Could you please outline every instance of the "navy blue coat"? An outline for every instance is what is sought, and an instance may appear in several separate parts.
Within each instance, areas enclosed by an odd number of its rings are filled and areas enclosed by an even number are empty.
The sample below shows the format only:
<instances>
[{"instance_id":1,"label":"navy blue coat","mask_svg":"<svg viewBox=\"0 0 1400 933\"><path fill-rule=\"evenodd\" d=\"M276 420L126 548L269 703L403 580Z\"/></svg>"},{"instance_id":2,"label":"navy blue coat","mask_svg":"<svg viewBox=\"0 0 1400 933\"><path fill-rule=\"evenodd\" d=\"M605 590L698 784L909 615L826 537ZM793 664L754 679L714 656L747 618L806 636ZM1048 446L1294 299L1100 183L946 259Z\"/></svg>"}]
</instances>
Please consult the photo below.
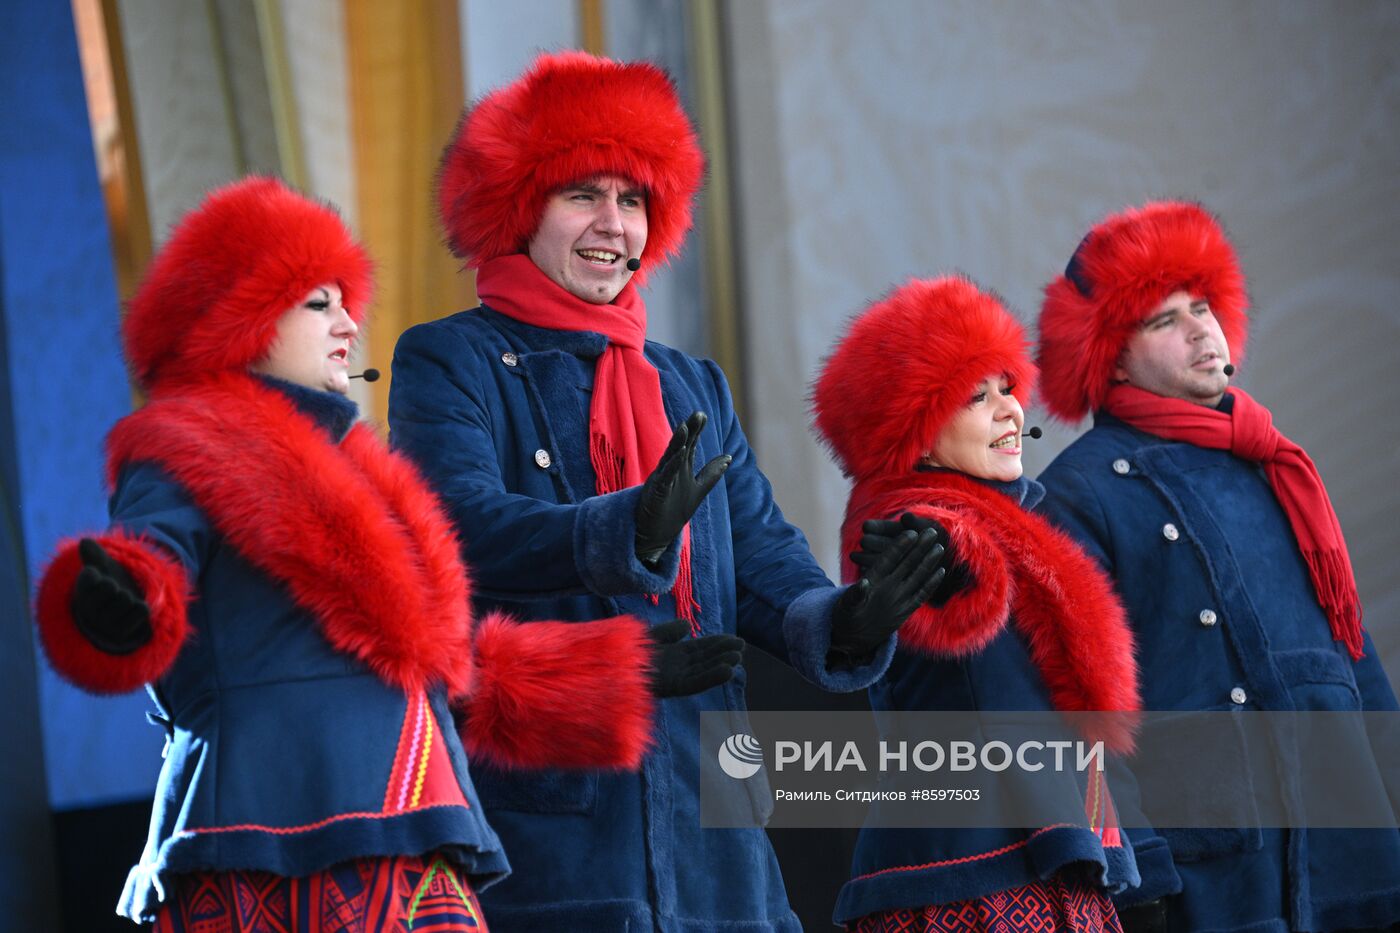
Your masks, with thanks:
<instances>
[{"instance_id":1,"label":"navy blue coat","mask_svg":"<svg viewBox=\"0 0 1400 933\"><path fill-rule=\"evenodd\" d=\"M584 622L625 612L658 622L675 616L669 595L654 605L641 594L668 591L677 570L678 546L673 544L654 573L635 559L634 544L638 487L598 496L588 450L588 418L595 360L607 343L601 334L536 329L482 307L408 330L396 346L389 414L392 443L416 461L447 507L466 544L479 608L501 609L522 620L550 618ZM639 773L476 771L477 785L492 822L509 850L517 873L482 898L493 928L504 930L798 931L773 853L762 829L702 829L699 811L699 755L717 752L699 748L699 712L720 710L734 719L733 732L747 731L742 668L730 683L694 697L661 703L653 748ZM839 592L817 565L800 530L785 522L735 416L726 380L716 365L648 341L644 355L658 369L668 420L674 425L698 409L710 418L698 444L697 465L726 452L734 463L691 520L692 571L702 633L736 632L829 690L855 690L874 682L890 661L893 639L869 666L828 673L829 614ZM754 801L766 813L771 801Z\"/></svg>"},{"instance_id":2,"label":"navy blue coat","mask_svg":"<svg viewBox=\"0 0 1400 933\"><path fill-rule=\"evenodd\" d=\"M1112 575L1135 630L1145 710L1397 710L1396 698L1367 635L1364 658L1355 663L1330 632L1288 522L1260 468L1229 453L1160 439L1101 412L1090 430L1066 449L1039 477L1048 492L1041 510L1080 542ZM1163 829L1181 875L1184 890L1169 902L1175 929L1234 931L1315 930L1381 926L1400 920L1400 833L1392 830ZM1384 774L1391 802L1400 801L1400 775Z\"/></svg>"},{"instance_id":3,"label":"navy blue coat","mask_svg":"<svg viewBox=\"0 0 1400 933\"><path fill-rule=\"evenodd\" d=\"M848 923L873 912L948 903L980 897L1048 878L1073 864L1089 870L1082 876L1112 891L1138 886L1141 880L1131 848L1085 825L1085 789L1073 773L1064 773L1062 787L1037 786L1038 811L1059 814L1045 822L1050 828L1034 831L1017 828L862 828L852 865L852 880L842 888L833 917L839 923ZM963 710L1050 711L1055 709L1043 676L1034 663L1024 635L1012 624L1006 624L990 642L975 652L953 656L931 654L902 645L884 676L869 690L872 709L878 711ZM1013 483L984 483L1012 497L1022 508L1034 508L1043 493L1038 484L1023 479ZM993 782L981 790L980 807L997 806L998 786ZM927 505L939 505L936 493L931 493ZM882 805L876 802L871 809L877 819Z\"/></svg>"},{"instance_id":4,"label":"navy blue coat","mask_svg":"<svg viewBox=\"0 0 1400 933\"><path fill-rule=\"evenodd\" d=\"M356 857L442 852L469 872L474 887L483 887L509 871L508 863L478 801L443 689L430 690L420 715L430 716L465 802L419 808L392 805L384 798L406 718L423 700L387 685L363 663L332 647L312 615L294 603L285 586L253 567L213 528L205 512L160 467L140 462L122 471L109 505L113 527L144 536L176 557L199 593L186 610L190 633L172 667L148 688L157 708L152 717L168 734L146 849L129 876L118 912L136 921L153 919L172 873L253 868L298 877ZM292 396L329 429L342 434L354 416L354 405L338 397L297 389Z\"/></svg>"}]
</instances>

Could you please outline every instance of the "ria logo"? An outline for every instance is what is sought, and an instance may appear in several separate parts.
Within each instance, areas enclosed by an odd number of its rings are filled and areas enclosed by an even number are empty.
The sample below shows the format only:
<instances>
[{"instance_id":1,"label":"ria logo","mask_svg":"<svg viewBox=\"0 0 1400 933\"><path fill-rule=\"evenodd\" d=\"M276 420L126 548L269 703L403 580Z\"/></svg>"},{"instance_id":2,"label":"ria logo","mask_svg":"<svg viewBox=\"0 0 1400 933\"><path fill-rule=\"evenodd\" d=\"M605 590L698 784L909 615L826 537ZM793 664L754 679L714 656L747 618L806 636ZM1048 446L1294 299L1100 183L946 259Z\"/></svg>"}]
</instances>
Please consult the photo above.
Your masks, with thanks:
<instances>
[{"instance_id":1,"label":"ria logo","mask_svg":"<svg viewBox=\"0 0 1400 933\"><path fill-rule=\"evenodd\" d=\"M721 768L729 777L741 780L749 778L758 772L763 765L762 746L753 736L743 733L730 735L718 749L718 761Z\"/></svg>"}]
</instances>

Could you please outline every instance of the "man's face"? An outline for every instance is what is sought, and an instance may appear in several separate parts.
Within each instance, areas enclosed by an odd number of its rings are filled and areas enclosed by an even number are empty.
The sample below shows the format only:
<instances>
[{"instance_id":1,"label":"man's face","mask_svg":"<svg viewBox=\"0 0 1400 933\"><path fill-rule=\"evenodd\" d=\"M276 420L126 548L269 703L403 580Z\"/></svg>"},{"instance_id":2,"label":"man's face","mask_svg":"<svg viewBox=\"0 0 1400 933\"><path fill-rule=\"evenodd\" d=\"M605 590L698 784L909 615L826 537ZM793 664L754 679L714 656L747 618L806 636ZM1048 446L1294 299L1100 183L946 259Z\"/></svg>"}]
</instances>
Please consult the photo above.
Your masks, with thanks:
<instances>
[{"instance_id":1,"label":"man's face","mask_svg":"<svg viewBox=\"0 0 1400 933\"><path fill-rule=\"evenodd\" d=\"M1193 299L1186 291L1178 290L1170 295L1150 313L1127 343L1116 367L1114 378L1163 397L1180 399L1212 407L1219 403L1229 382L1222 368L1229 362L1229 349L1222 330L1205 299Z\"/></svg>"},{"instance_id":2,"label":"man's face","mask_svg":"<svg viewBox=\"0 0 1400 933\"><path fill-rule=\"evenodd\" d=\"M647 240L647 206L644 192L632 182L616 176L602 176L561 189L549 198L537 230L528 245L528 256L550 279L575 296L590 303L605 304L613 300L634 274L626 268L627 259L640 256Z\"/></svg>"}]
</instances>

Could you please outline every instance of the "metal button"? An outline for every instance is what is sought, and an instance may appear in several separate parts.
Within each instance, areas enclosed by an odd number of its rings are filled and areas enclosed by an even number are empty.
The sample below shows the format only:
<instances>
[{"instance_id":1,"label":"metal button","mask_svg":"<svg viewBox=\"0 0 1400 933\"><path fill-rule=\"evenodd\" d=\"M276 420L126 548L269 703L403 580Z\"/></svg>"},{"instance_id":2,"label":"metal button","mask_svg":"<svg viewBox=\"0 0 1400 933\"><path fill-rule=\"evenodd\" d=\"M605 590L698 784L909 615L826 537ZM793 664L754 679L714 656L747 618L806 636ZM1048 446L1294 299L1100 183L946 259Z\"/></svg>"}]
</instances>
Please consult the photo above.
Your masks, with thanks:
<instances>
[{"instance_id":1,"label":"metal button","mask_svg":"<svg viewBox=\"0 0 1400 933\"><path fill-rule=\"evenodd\" d=\"M552 464L552 458L548 451L543 449L538 449L534 455L535 462L540 468L545 469L549 468Z\"/></svg>"},{"instance_id":2,"label":"metal button","mask_svg":"<svg viewBox=\"0 0 1400 933\"><path fill-rule=\"evenodd\" d=\"M1216 625L1217 620L1217 615L1212 609L1203 609L1199 614L1199 620L1202 625L1207 627Z\"/></svg>"},{"instance_id":3,"label":"metal button","mask_svg":"<svg viewBox=\"0 0 1400 933\"><path fill-rule=\"evenodd\" d=\"M1247 699L1247 695L1244 689L1238 687L1231 689L1230 696L1231 702L1238 705L1244 704Z\"/></svg>"},{"instance_id":4,"label":"metal button","mask_svg":"<svg viewBox=\"0 0 1400 933\"><path fill-rule=\"evenodd\" d=\"M1130 472L1131 466L1127 459L1119 458L1114 461L1112 465L1114 472L1120 475L1125 475Z\"/></svg>"},{"instance_id":5,"label":"metal button","mask_svg":"<svg viewBox=\"0 0 1400 933\"><path fill-rule=\"evenodd\" d=\"M1171 523L1166 523L1162 529L1163 536L1169 541L1176 541L1179 537L1179 532L1176 526Z\"/></svg>"},{"instance_id":6,"label":"metal button","mask_svg":"<svg viewBox=\"0 0 1400 933\"><path fill-rule=\"evenodd\" d=\"M515 367L518 363L518 358L515 353L507 351L501 355L501 361L506 365L510 367Z\"/></svg>"}]
</instances>

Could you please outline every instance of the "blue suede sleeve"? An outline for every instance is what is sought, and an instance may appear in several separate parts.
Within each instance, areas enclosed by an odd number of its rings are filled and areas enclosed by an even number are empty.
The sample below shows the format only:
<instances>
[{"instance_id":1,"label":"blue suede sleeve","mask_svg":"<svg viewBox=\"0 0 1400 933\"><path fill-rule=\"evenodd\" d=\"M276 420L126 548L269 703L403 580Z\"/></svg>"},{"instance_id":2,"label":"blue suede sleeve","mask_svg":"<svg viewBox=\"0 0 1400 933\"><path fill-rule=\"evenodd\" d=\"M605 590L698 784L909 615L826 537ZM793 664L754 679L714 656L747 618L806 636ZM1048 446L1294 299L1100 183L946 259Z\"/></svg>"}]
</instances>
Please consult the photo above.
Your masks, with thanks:
<instances>
[{"instance_id":1,"label":"blue suede sleeve","mask_svg":"<svg viewBox=\"0 0 1400 933\"><path fill-rule=\"evenodd\" d=\"M601 596L665 592L672 585L678 564L678 548L673 546L652 571L635 556L635 509L639 488L587 499L579 504L564 504L507 490L496 441L512 429L501 403L492 404L482 385L481 356L455 329L440 322L409 329L395 348L389 410L392 443L416 462L444 503L463 541L464 556L481 595L515 598L536 598L589 591Z\"/></svg>"},{"instance_id":2,"label":"blue suede sleeve","mask_svg":"<svg viewBox=\"0 0 1400 933\"><path fill-rule=\"evenodd\" d=\"M109 506L112 526L135 535L140 535L161 545L183 564L189 579L196 580L206 562L213 534L206 515L192 501L186 491L155 464L143 462L129 465L121 470Z\"/></svg>"},{"instance_id":3,"label":"blue suede sleeve","mask_svg":"<svg viewBox=\"0 0 1400 933\"><path fill-rule=\"evenodd\" d=\"M724 479L730 513L739 616L738 631L741 636L784 661L817 686L834 691L852 691L869 686L884 672L894 652L894 638L882 647L871 663L851 669L828 671L825 658L830 646L830 614L839 592L818 565L801 530L786 521L738 421L727 382L716 363L705 361L718 398L716 427L732 460Z\"/></svg>"}]
</instances>

